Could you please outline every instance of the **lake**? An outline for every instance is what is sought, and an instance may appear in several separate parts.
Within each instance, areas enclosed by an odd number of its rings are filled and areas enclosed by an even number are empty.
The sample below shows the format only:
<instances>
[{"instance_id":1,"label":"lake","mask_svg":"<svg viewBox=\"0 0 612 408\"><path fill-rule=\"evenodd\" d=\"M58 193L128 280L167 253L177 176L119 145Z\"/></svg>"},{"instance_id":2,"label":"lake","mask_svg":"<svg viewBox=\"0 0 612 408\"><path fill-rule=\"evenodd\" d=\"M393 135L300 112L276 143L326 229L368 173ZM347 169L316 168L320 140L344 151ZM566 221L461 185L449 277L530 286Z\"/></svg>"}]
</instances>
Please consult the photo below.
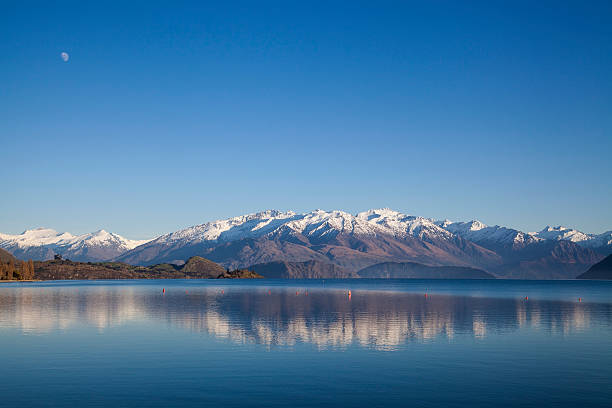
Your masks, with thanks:
<instances>
[{"instance_id":1,"label":"lake","mask_svg":"<svg viewBox=\"0 0 612 408\"><path fill-rule=\"evenodd\" d=\"M385 406L609 406L612 395L612 282L569 281L455 280L341 280L335 281L229 280L147 280L143 281L66 281L0 284L0 393L3 406L261 406L341 406L362 407Z\"/></svg>"}]
</instances>

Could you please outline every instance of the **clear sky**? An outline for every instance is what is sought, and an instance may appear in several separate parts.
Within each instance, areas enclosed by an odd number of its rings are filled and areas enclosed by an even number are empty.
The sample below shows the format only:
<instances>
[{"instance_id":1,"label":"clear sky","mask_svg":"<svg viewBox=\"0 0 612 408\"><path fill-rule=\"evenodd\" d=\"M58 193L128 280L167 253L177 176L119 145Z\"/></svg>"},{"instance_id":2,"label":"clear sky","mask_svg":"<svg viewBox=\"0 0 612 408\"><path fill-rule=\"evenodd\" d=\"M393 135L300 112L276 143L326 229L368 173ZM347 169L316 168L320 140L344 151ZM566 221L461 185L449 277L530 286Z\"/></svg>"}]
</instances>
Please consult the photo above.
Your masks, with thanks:
<instances>
[{"instance_id":1,"label":"clear sky","mask_svg":"<svg viewBox=\"0 0 612 408\"><path fill-rule=\"evenodd\" d=\"M598 233L612 228L612 2L494 2L255 2L211 4L180 2L41 2L3 1L0 17L0 232L16 233L39 225L80 234L102 228L133 238L146 238L202 222L270 208L285 210L341 209L352 212L385 206L414 215L506 225L529 231L560 224ZM65 50L71 56L67 63L60 56Z\"/></svg>"}]
</instances>

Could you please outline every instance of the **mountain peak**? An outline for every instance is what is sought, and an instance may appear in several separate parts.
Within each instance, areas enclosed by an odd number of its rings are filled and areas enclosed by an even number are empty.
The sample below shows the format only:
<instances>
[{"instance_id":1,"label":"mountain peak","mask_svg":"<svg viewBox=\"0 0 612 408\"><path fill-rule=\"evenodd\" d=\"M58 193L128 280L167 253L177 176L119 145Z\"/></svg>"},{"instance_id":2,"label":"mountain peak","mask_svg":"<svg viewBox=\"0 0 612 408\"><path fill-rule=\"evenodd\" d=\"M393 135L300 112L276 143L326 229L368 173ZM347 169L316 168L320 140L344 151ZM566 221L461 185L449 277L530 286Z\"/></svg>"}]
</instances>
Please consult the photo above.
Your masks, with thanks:
<instances>
[{"instance_id":1,"label":"mountain peak","mask_svg":"<svg viewBox=\"0 0 612 408\"><path fill-rule=\"evenodd\" d=\"M487 225L478 220L471 220L473 221L469 222L469 227L471 231L478 231L488 227L487 226Z\"/></svg>"},{"instance_id":2,"label":"mountain peak","mask_svg":"<svg viewBox=\"0 0 612 408\"><path fill-rule=\"evenodd\" d=\"M557 231L557 232L570 230L569 228L562 226L558 225L560 226L547 226L539 232L550 232Z\"/></svg>"},{"instance_id":3,"label":"mountain peak","mask_svg":"<svg viewBox=\"0 0 612 408\"><path fill-rule=\"evenodd\" d=\"M279 210L273 209L269 209L267 210L266 210L250 214L247 214L247 216L251 216L255 218L271 218L282 217L288 215L292 215L296 214L292 211L290 211L284 212Z\"/></svg>"},{"instance_id":4,"label":"mountain peak","mask_svg":"<svg viewBox=\"0 0 612 408\"><path fill-rule=\"evenodd\" d=\"M592 240L594 236L590 234L586 234L580 231L570 228L562 226L554 226L556 227L547 226L539 232L532 234L539 237L543 239L554 240L560 241L560 240L576 242L582 242Z\"/></svg>"},{"instance_id":5,"label":"mountain peak","mask_svg":"<svg viewBox=\"0 0 612 408\"><path fill-rule=\"evenodd\" d=\"M357 214L356 217L363 219L370 220L381 217L390 217L397 216L402 214L396 211L389 208L380 208L376 209L371 209Z\"/></svg>"},{"instance_id":6,"label":"mountain peak","mask_svg":"<svg viewBox=\"0 0 612 408\"><path fill-rule=\"evenodd\" d=\"M446 219L442 221L436 221L436 225L441 226L439 227L445 228L452 224L453 222L448 219Z\"/></svg>"},{"instance_id":7,"label":"mountain peak","mask_svg":"<svg viewBox=\"0 0 612 408\"><path fill-rule=\"evenodd\" d=\"M20 235L40 235L45 234L49 235L53 234L55 235L59 233L55 230L50 228L42 227L36 227L38 228L28 229L23 231Z\"/></svg>"}]
</instances>

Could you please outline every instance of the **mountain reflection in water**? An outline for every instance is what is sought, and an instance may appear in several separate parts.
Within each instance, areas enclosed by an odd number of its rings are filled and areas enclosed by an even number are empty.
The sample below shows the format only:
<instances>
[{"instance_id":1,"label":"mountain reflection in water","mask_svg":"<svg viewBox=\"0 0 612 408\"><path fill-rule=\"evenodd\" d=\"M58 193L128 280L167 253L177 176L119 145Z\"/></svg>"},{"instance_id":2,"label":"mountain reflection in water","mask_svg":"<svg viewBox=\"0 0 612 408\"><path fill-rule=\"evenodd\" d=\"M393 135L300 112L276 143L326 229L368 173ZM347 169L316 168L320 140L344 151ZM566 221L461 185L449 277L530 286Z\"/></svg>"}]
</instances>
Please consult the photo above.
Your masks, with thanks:
<instances>
[{"instance_id":1,"label":"mountain reflection in water","mask_svg":"<svg viewBox=\"0 0 612 408\"><path fill-rule=\"evenodd\" d=\"M312 344L321 349L354 346L384 350L394 350L409 342L450 341L459 336L470 336L477 339L523 330L539 330L555 335L563 335L590 328L592 324L612 326L610 303L585 302L497 297L418 293L353 289L349 298L347 290L336 288L267 287L263 282L255 286L224 286L188 284L169 286L164 294L158 286L120 285L98 286L36 286L0 291L0 327L14 327L31 334L44 333L81 326L97 327L101 331L130 323L153 324L205 333L216 338L237 343L251 343L284 347L302 343Z\"/></svg>"}]
</instances>

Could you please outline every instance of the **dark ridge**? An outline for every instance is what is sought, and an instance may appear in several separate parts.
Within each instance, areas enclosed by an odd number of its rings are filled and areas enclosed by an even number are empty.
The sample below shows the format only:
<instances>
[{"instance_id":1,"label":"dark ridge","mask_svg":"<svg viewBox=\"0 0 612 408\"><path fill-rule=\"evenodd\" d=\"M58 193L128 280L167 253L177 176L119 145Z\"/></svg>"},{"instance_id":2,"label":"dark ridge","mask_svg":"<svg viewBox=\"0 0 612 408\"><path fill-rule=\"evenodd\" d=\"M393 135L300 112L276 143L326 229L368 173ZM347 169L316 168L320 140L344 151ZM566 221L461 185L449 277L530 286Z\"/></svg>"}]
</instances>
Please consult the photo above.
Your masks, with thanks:
<instances>
[{"instance_id":1,"label":"dark ridge","mask_svg":"<svg viewBox=\"0 0 612 408\"><path fill-rule=\"evenodd\" d=\"M5 250L1 248L0 249L0 262L2 262L7 263L11 261L15 262L17 259L12 254Z\"/></svg>"},{"instance_id":2,"label":"dark ridge","mask_svg":"<svg viewBox=\"0 0 612 408\"><path fill-rule=\"evenodd\" d=\"M605 280L612 280L612 255L609 255L601 261L597 263L592 266L584 273L578 276L577 279L582 279Z\"/></svg>"},{"instance_id":3,"label":"dark ridge","mask_svg":"<svg viewBox=\"0 0 612 408\"><path fill-rule=\"evenodd\" d=\"M250 269L267 278L294 279L330 279L357 278L356 274L349 272L338 266L333 264L316 261L295 262L281 261L263 263L251 266Z\"/></svg>"}]
</instances>

